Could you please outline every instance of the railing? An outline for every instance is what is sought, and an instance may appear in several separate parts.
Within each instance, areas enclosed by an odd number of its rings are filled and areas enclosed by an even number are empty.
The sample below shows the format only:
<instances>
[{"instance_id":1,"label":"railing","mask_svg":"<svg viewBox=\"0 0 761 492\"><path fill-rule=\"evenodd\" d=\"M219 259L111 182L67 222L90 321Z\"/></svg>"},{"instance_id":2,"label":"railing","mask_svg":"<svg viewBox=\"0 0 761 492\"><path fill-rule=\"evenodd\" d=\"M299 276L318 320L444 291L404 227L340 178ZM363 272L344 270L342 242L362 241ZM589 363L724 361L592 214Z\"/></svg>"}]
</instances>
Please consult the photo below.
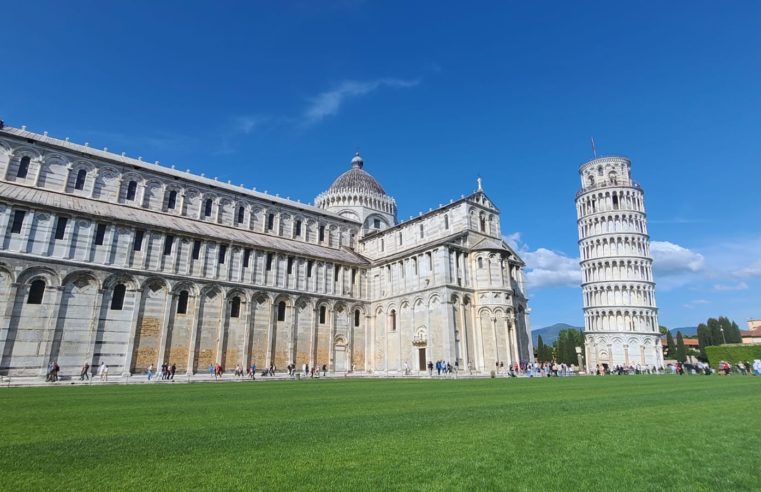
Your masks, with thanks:
<instances>
[{"instance_id":1,"label":"railing","mask_svg":"<svg viewBox=\"0 0 761 492\"><path fill-rule=\"evenodd\" d=\"M628 182L613 182L607 181L602 183L598 183L584 187L575 194L577 198L581 195L588 192L593 190L605 188L622 187L633 187L641 191L642 191L641 185L637 182L633 180L628 180Z\"/></svg>"}]
</instances>

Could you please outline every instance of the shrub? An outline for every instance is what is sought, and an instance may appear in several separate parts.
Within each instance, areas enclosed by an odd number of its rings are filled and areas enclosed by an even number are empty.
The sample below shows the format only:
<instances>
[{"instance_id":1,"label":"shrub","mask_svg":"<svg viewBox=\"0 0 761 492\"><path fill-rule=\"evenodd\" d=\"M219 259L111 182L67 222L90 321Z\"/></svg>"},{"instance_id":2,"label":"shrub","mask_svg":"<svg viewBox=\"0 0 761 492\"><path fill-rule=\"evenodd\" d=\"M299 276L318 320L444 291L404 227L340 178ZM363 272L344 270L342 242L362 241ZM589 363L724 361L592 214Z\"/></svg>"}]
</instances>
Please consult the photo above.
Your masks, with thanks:
<instances>
[{"instance_id":1,"label":"shrub","mask_svg":"<svg viewBox=\"0 0 761 492\"><path fill-rule=\"evenodd\" d=\"M709 346L704 348L710 365L716 368L720 361L724 360L731 364L748 361L752 362L755 359L761 359L761 344L733 344L729 345Z\"/></svg>"}]
</instances>

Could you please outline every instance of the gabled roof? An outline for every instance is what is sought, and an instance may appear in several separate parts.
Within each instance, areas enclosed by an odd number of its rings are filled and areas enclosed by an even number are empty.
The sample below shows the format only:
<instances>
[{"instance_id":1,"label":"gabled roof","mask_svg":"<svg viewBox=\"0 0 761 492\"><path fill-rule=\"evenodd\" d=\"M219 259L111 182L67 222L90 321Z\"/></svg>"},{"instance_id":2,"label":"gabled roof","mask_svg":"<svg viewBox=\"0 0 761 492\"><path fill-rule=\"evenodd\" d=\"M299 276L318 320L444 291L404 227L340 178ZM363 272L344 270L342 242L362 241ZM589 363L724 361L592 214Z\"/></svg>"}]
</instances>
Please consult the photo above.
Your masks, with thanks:
<instances>
[{"instance_id":1,"label":"gabled roof","mask_svg":"<svg viewBox=\"0 0 761 492\"><path fill-rule=\"evenodd\" d=\"M484 237L484 238L472 246L470 249L474 251L502 251L507 252L523 265L525 264L520 257L504 240L500 240L490 237Z\"/></svg>"}]
</instances>

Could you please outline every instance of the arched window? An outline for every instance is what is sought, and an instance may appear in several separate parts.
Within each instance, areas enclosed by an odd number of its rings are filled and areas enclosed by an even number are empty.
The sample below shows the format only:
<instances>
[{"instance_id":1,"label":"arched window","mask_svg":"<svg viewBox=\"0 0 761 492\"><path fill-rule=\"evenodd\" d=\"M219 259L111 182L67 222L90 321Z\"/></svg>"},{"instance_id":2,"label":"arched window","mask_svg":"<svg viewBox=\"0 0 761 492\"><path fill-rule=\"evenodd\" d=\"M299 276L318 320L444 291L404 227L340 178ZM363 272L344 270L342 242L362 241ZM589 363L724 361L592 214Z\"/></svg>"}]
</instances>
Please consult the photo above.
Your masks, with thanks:
<instances>
[{"instance_id":1,"label":"arched window","mask_svg":"<svg viewBox=\"0 0 761 492\"><path fill-rule=\"evenodd\" d=\"M30 286L28 295L27 304L41 304L43 297L45 289L45 284L44 280L39 279L33 281Z\"/></svg>"},{"instance_id":2,"label":"arched window","mask_svg":"<svg viewBox=\"0 0 761 492\"><path fill-rule=\"evenodd\" d=\"M169 193L167 203L167 209L171 209L169 210L175 209L177 196L177 191L172 189Z\"/></svg>"},{"instance_id":3,"label":"arched window","mask_svg":"<svg viewBox=\"0 0 761 492\"><path fill-rule=\"evenodd\" d=\"M484 216L481 216L480 219L480 230L481 232L485 232L486 230L486 221Z\"/></svg>"},{"instance_id":4,"label":"arched window","mask_svg":"<svg viewBox=\"0 0 761 492\"><path fill-rule=\"evenodd\" d=\"M483 268L483 260L480 256L477 260L478 264L478 268L481 269Z\"/></svg>"},{"instance_id":5,"label":"arched window","mask_svg":"<svg viewBox=\"0 0 761 492\"><path fill-rule=\"evenodd\" d=\"M176 313L179 314L186 314L187 312L188 300L189 294L187 290L184 290L180 292L178 299Z\"/></svg>"},{"instance_id":6,"label":"arched window","mask_svg":"<svg viewBox=\"0 0 761 492\"><path fill-rule=\"evenodd\" d=\"M126 286L123 284L117 284L114 288L111 303L110 310L122 310L126 291Z\"/></svg>"},{"instance_id":7,"label":"arched window","mask_svg":"<svg viewBox=\"0 0 761 492\"><path fill-rule=\"evenodd\" d=\"M88 172L84 169L80 169L77 173L77 174L74 187L75 190L83 190L85 184L87 173Z\"/></svg>"},{"instance_id":8,"label":"arched window","mask_svg":"<svg viewBox=\"0 0 761 492\"><path fill-rule=\"evenodd\" d=\"M444 215L444 227L445 229L449 229L449 220L448 215Z\"/></svg>"},{"instance_id":9,"label":"arched window","mask_svg":"<svg viewBox=\"0 0 761 492\"><path fill-rule=\"evenodd\" d=\"M16 177L21 178L26 178L27 176L31 158L28 156L23 156L20 161Z\"/></svg>"},{"instance_id":10,"label":"arched window","mask_svg":"<svg viewBox=\"0 0 761 492\"><path fill-rule=\"evenodd\" d=\"M242 223L244 220L245 212L245 208L241 205L238 209L236 221L237 225L238 224Z\"/></svg>"},{"instance_id":11,"label":"arched window","mask_svg":"<svg viewBox=\"0 0 761 492\"><path fill-rule=\"evenodd\" d=\"M424 236L424 225L422 224L419 225L419 230L420 238L423 238Z\"/></svg>"},{"instance_id":12,"label":"arched window","mask_svg":"<svg viewBox=\"0 0 761 492\"><path fill-rule=\"evenodd\" d=\"M391 310L389 314L389 318L390 330L392 331L396 331L396 312L395 310Z\"/></svg>"},{"instance_id":13,"label":"arched window","mask_svg":"<svg viewBox=\"0 0 761 492\"><path fill-rule=\"evenodd\" d=\"M615 210L617 210L619 207L619 200L617 195L615 193L612 198L613 208Z\"/></svg>"},{"instance_id":14,"label":"arched window","mask_svg":"<svg viewBox=\"0 0 761 492\"><path fill-rule=\"evenodd\" d=\"M283 300L278 304L277 313L277 321L285 321L286 304Z\"/></svg>"},{"instance_id":15,"label":"arched window","mask_svg":"<svg viewBox=\"0 0 761 492\"><path fill-rule=\"evenodd\" d=\"M319 323L321 324L325 324L326 320L326 308L325 306L321 306L320 308L319 315Z\"/></svg>"},{"instance_id":16,"label":"arched window","mask_svg":"<svg viewBox=\"0 0 761 492\"><path fill-rule=\"evenodd\" d=\"M609 176L609 179L612 184L617 184L617 176L615 172L611 171L608 176Z\"/></svg>"},{"instance_id":17,"label":"arched window","mask_svg":"<svg viewBox=\"0 0 761 492\"><path fill-rule=\"evenodd\" d=\"M589 186L594 186L595 182L594 176L590 175L588 178ZM593 206L593 210L594 208L594 201L592 202Z\"/></svg>"},{"instance_id":18,"label":"arched window","mask_svg":"<svg viewBox=\"0 0 761 492\"><path fill-rule=\"evenodd\" d=\"M598 166L597 171L599 176L603 176L603 166Z\"/></svg>"},{"instance_id":19,"label":"arched window","mask_svg":"<svg viewBox=\"0 0 761 492\"><path fill-rule=\"evenodd\" d=\"M205 202L204 211L204 216L206 217L210 217L212 213L213 200L208 198Z\"/></svg>"},{"instance_id":20,"label":"arched window","mask_svg":"<svg viewBox=\"0 0 761 492\"><path fill-rule=\"evenodd\" d=\"M238 318L240 315L240 309L241 301L240 297L237 296L232 299L231 306L231 310L230 317L233 318Z\"/></svg>"},{"instance_id":21,"label":"arched window","mask_svg":"<svg viewBox=\"0 0 761 492\"><path fill-rule=\"evenodd\" d=\"M127 200L131 201L135 200L137 187L137 182L133 180L134 181L130 181L127 188L126 199Z\"/></svg>"},{"instance_id":22,"label":"arched window","mask_svg":"<svg viewBox=\"0 0 761 492\"><path fill-rule=\"evenodd\" d=\"M360 325L360 321L361 317L360 310L356 309L354 313L354 325L355 327L359 327Z\"/></svg>"}]
</instances>

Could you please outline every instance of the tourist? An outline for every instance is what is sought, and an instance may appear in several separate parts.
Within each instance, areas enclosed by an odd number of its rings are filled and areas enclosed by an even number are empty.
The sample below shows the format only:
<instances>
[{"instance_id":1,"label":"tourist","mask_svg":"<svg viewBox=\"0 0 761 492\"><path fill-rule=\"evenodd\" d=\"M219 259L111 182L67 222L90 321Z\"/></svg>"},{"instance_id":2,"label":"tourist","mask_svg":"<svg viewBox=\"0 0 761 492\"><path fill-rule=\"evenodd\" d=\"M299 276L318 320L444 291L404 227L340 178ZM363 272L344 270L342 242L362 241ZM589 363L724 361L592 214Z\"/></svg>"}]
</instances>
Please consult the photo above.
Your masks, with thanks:
<instances>
[{"instance_id":1,"label":"tourist","mask_svg":"<svg viewBox=\"0 0 761 492\"><path fill-rule=\"evenodd\" d=\"M176 364L174 363L172 363L170 370L170 379L173 380L175 375L176 369Z\"/></svg>"},{"instance_id":2,"label":"tourist","mask_svg":"<svg viewBox=\"0 0 761 492\"><path fill-rule=\"evenodd\" d=\"M208 372L210 377L214 376L214 366L211 362L208 367Z\"/></svg>"},{"instance_id":3,"label":"tourist","mask_svg":"<svg viewBox=\"0 0 761 492\"><path fill-rule=\"evenodd\" d=\"M54 365L53 361L50 361L48 365L46 378L46 382L52 382L53 378L53 375Z\"/></svg>"},{"instance_id":4,"label":"tourist","mask_svg":"<svg viewBox=\"0 0 761 492\"><path fill-rule=\"evenodd\" d=\"M85 380L85 379L89 381L89 371L90 367L89 363L85 362L80 373L80 381Z\"/></svg>"},{"instance_id":5,"label":"tourist","mask_svg":"<svg viewBox=\"0 0 761 492\"><path fill-rule=\"evenodd\" d=\"M101 376L101 380L107 382L108 380L108 366L104 363L106 362L102 362L101 368L102 366Z\"/></svg>"},{"instance_id":6,"label":"tourist","mask_svg":"<svg viewBox=\"0 0 761 492\"><path fill-rule=\"evenodd\" d=\"M147 380L150 382L152 380L153 372L153 368L152 364L150 364L147 370Z\"/></svg>"},{"instance_id":7,"label":"tourist","mask_svg":"<svg viewBox=\"0 0 761 492\"><path fill-rule=\"evenodd\" d=\"M430 360L427 365L429 373L429 376L432 376L433 366L433 364Z\"/></svg>"}]
</instances>

